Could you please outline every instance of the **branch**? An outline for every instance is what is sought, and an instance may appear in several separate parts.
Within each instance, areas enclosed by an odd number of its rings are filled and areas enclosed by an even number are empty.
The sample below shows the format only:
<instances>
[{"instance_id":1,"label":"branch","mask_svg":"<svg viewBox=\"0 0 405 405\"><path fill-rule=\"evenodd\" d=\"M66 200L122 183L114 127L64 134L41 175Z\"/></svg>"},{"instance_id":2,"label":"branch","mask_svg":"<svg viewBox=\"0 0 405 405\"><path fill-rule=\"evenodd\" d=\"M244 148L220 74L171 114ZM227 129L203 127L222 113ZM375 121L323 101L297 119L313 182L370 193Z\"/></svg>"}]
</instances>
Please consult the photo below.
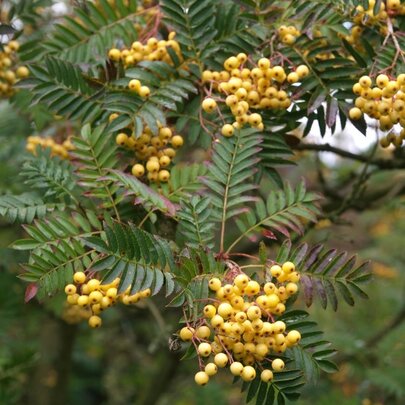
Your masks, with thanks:
<instances>
[{"instance_id":1,"label":"branch","mask_svg":"<svg viewBox=\"0 0 405 405\"><path fill-rule=\"evenodd\" d=\"M327 143L325 144L319 144L301 143L293 146L292 147L294 150L305 151L330 152L340 156L346 158L361 162L366 163L377 166L382 169L389 170L393 170L398 169L405 168L405 160L371 159L367 156L363 155L359 155L333 146Z\"/></svg>"}]
</instances>

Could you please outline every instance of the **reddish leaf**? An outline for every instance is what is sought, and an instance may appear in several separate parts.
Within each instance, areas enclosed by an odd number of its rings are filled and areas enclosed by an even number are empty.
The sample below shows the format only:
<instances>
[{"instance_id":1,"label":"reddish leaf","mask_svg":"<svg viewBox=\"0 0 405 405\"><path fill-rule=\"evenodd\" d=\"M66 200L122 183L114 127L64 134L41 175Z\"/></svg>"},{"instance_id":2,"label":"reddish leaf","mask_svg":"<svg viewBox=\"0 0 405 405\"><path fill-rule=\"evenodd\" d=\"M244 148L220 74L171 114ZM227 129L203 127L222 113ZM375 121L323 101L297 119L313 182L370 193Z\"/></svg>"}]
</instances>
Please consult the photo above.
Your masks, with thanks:
<instances>
[{"instance_id":1,"label":"reddish leaf","mask_svg":"<svg viewBox=\"0 0 405 405\"><path fill-rule=\"evenodd\" d=\"M29 301L35 297L38 291L38 287L37 284L33 283L32 283L28 285L25 292L25 303L29 302Z\"/></svg>"},{"instance_id":2,"label":"reddish leaf","mask_svg":"<svg viewBox=\"0 0 405 405\"><path fill-rule=\"evenodd\" d=\"M271 231L267 229L263 229L265 230L262 230L262 235L266 238L270 239L277 240L277 238L275 234Z\"/></svg>"}]
</instances>

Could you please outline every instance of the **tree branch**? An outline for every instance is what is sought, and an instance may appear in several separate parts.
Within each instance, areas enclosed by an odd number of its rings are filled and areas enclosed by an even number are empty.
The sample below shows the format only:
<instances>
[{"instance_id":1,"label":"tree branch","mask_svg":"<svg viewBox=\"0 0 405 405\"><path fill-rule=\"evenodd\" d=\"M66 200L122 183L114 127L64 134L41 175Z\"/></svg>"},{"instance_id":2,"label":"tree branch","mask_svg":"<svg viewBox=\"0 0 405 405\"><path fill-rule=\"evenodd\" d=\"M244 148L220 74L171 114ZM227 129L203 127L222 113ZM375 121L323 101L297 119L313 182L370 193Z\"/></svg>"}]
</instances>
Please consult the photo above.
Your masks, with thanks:
<instances>
[{"instance_id":1,"label":"tree branch","mask_svg":"<svg viewBox=\"0 0 405 405\"><path fill-rule=\"evenodd\" d=\"M291 147L295 150L304 151L328 152L333 153L339 156L353 160L377 166L382 169L389 170L393 170L398 169L405 168L405 159L398 160L380 159L378 158L370 160L368 156L356 154L333 146L327 143L325 144L320 144L300 143Z\"/></svg>"}]
</instances>

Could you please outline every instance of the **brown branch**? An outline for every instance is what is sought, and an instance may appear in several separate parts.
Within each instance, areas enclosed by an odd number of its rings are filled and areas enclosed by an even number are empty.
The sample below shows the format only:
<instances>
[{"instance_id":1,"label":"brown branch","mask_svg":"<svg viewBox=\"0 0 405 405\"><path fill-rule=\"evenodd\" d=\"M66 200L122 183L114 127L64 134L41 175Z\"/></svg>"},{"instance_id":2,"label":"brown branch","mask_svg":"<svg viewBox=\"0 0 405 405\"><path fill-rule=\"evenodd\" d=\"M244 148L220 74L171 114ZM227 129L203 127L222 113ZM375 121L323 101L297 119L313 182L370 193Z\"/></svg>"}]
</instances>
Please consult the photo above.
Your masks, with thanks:
<instances>
[{"instance_id":1,"label":"brown branch","mask_svg":"<svg viewBox=\"0 0 405 405\"><path fill-rule=\"evenodd\" d=\"M295 150L303 151L330 152L342 157L376 166L382 169L389 170L393 170L398 169L405 168L405 160L394 160L375 158L377 159L370 159L368 156L356 154L333 146L327 143L325 144L320 144L301 143L291 147Z\"/></svg>"}]
</instances>

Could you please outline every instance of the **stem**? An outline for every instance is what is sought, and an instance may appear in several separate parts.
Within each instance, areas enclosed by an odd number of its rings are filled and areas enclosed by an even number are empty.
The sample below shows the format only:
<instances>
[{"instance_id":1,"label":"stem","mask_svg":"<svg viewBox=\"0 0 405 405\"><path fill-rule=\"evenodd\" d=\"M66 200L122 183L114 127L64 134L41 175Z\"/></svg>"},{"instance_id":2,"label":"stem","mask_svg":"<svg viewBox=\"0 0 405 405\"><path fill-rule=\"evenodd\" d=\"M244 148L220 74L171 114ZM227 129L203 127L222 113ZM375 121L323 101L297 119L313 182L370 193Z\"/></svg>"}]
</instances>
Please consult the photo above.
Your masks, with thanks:
<instances>
[{"instance_id":1,"label":"stem","mask_svg":"<svg viewBox=\"0 0 405 405\"><path fill-rule=\"evenodd\" d=\"M233 153L227 177L224 196L223 201L223 205L221 221L220 245L220 253L224 252L224 246L225 232L226 222L227 208L229 190L229 186L231 179L234 165L238 150L239 143L239 139L235 143ZM228 248L227 253L231 250Z\"/></svg>"},{"instance_id":2,"label":"stem","mask_svg":"<svg viewBox=\"0 0 405 405\"><path fill-rule=\"evenodd\" d=\"M330 152L340 156L346 158L361 162L366 163L377 166L382 169L389 170L394 170L398 169L405 168L405 161L402 160L400 161L384 159L371 159L367 156L355 154L339 148L333 146L327 143L325 144L319 144L301 143L292 147L294 150L305 151Z\"/></svg>"}]
</instances>

